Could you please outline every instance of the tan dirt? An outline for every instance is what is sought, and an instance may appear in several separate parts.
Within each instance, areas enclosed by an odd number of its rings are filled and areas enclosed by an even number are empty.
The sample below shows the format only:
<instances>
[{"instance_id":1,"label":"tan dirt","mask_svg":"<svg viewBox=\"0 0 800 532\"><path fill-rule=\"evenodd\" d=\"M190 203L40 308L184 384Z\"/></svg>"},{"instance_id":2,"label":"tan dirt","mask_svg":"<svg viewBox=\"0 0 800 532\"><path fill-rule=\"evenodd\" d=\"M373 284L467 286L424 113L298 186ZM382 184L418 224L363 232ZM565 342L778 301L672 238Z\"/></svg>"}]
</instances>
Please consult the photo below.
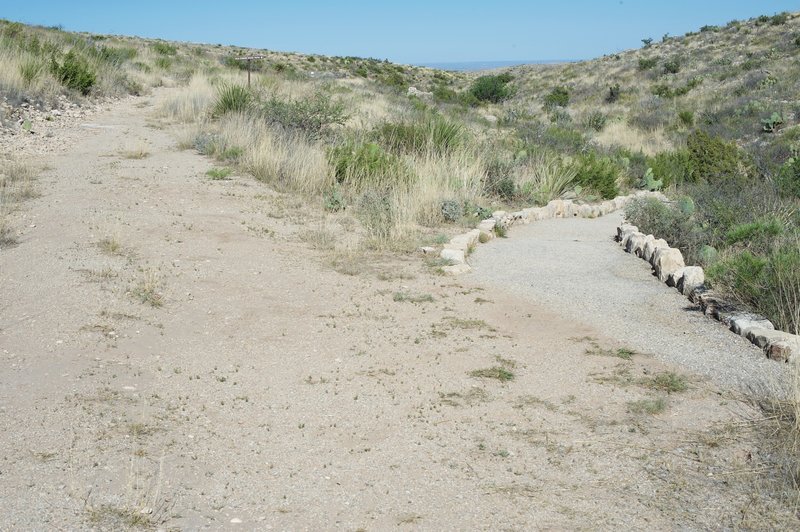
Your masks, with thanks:
<instances>
[{"instance_id":1,"label":"tan dirt","mask_svg":"<svg viewBox=\"0 0 800 532\"><path fill-rule=\"evenodd\" d=\"M0 439L0 529L117 529L121 528L347 530L699 529L784 527L798 524L777 503L747 489L758 464L756 442L743 422L759 416L730 390L643 353L626 360L612 355L625 346L591 326L552 313L528 298L492 293L476 282L435 276L418 257L366 257L351 276L336 272L301 237L302 231L325 223L321 208L275 191L245 175L217 182L204 175L215 164L194 152L178 150L172 132L153 119L159 93L149 99L123 101L72 131L77 138L65 152L41 156L40 198L25 203L12 219L22 231L18 245L0 251L0 422L5 429ZM647 387L648 379L667 370L687 376L689 390L669 394ZM636 413L634 402L657 398L667 401L662 413ZM507 382L470 373L489 368L503 368L515 377ZM395 301L397 294L433 297L431 301ZM126 158L126 151L145 149L145 158Z\"/></svg>"}]
</instances>

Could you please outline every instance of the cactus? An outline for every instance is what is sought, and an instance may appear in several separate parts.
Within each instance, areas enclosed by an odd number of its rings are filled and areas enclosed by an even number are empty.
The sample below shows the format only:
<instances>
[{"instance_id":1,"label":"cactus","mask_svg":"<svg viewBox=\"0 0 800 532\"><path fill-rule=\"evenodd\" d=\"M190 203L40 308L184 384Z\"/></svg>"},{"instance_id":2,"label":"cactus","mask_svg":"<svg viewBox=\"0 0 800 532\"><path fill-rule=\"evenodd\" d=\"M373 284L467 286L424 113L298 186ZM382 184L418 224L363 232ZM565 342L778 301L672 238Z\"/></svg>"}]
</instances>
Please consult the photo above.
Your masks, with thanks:
<instances>
[{"instance_id":1,"label":"cactus","mask_svg":"<svg viewBox=\"0 0 800 532\"><path fill-rule=\"evenodd\" d=\"M650 191L656 191L661 189L663 185L663 180L656 180L654 177L652 168L648 168L644 176L639 184L642 189Z\"/></svg>"},{"instance_id":2,"label":"cactus","mask_svg":"<svg viewBox=\"0 0 800 532\"><path fill-rule=\"evenodd\" d=\"M783 118L780 113L774 112L769 118L762 119L762 128L764 132L769 132L771 133L777 131L782 124L784 123Z\"/></svg>"},{"instance_id":3,"label":"cactus","mask_svg":"<svg viewBox=\"0 0 800 532\"><path fill-rule=\"evenodd\" d=\"M688 217L695 213L695 206L694 202L692 198L688 196L684 196L679 198L677 202L678 210L682 213Z\"/></svg>"}]
</instances>

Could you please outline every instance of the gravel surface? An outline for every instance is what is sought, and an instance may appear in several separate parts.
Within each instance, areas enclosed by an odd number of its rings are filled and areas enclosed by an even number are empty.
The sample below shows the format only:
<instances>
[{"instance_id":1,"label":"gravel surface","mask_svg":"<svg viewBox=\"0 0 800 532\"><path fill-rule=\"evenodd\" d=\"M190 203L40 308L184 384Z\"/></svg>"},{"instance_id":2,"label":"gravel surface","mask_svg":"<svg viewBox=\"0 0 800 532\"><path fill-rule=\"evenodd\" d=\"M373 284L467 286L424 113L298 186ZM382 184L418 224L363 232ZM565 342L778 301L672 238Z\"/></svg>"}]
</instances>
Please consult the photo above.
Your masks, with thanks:
<instances>
[{"instance_id":1,"label":"gravel surface","mask_svg":"<svg viewBox=\"0 0 800 532\"><path fill-rule=\"evenodd\" d=\"M623 251L612 238L624 216L620 212L597 219L560 219L543 221L512 229L509 239L500 239L480 248L471 258L473 270L469 277L497 289L523 296L582 324L593 327L641 352L649 353L668 363L675 363L708 377L723 387L743 390L767 388L774 389L786 380L786 366L766 359L761 351L746 340L732 333L723 325L703 315L693 303L655 278L648 263Z\"/></svg>"}]
</instances>

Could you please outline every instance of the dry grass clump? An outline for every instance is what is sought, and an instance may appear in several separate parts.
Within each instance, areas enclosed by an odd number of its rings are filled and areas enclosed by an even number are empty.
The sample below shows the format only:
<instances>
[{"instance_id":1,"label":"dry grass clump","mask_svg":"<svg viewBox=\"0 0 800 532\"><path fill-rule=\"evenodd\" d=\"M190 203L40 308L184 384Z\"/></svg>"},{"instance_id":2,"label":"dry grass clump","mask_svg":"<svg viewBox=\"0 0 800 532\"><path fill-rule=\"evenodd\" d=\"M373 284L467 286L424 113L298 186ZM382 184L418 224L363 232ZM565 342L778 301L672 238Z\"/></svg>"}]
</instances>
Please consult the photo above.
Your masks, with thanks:
<instances>
[{"instance_id":1,"label":"dry grass clump","mask_svg":"<svg viewBox=\"0 0 800 532\"><path fill-rule=\"evenodd\" d=\"M10 218L10 214L15 210L22 201L36 197L38 194L35 187L35 180L38 170L28 162L16 159L2 159L0 163L0 246L7 246L15 243L16 239Z\"/></svg>"}]
</instances>

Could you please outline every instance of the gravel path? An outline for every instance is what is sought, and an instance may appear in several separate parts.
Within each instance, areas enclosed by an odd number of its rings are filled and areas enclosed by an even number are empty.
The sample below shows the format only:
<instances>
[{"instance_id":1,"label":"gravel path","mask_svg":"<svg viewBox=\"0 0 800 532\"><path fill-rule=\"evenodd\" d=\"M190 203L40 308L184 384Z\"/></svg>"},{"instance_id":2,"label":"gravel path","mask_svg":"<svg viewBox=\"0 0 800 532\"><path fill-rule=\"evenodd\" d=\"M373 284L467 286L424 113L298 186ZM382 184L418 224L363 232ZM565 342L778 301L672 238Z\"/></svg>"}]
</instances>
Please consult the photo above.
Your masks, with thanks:
<instances>
[{"instance_id":1,"label":"gravel path","mask_svg":"<svg viewBox=\"0 0 800 532\"><path fill-rule=\"evenodd\" d=\"M760 350L744 339L730 332L721 324L705 316L690 302L676 291L655 279L647 263L622 251L612 238L623 214L619 212L599 219L560 219L543 221L513 229L509 239L500 239L480 248L472 257L472 279L500 290L520 295L578 322L593 327L638 351L652 354L665 362L678 364L707 377L724 387L745 390L766 386L773 389L785 380L785 366L765 358Z\"/></svg>"}]
</instances>

